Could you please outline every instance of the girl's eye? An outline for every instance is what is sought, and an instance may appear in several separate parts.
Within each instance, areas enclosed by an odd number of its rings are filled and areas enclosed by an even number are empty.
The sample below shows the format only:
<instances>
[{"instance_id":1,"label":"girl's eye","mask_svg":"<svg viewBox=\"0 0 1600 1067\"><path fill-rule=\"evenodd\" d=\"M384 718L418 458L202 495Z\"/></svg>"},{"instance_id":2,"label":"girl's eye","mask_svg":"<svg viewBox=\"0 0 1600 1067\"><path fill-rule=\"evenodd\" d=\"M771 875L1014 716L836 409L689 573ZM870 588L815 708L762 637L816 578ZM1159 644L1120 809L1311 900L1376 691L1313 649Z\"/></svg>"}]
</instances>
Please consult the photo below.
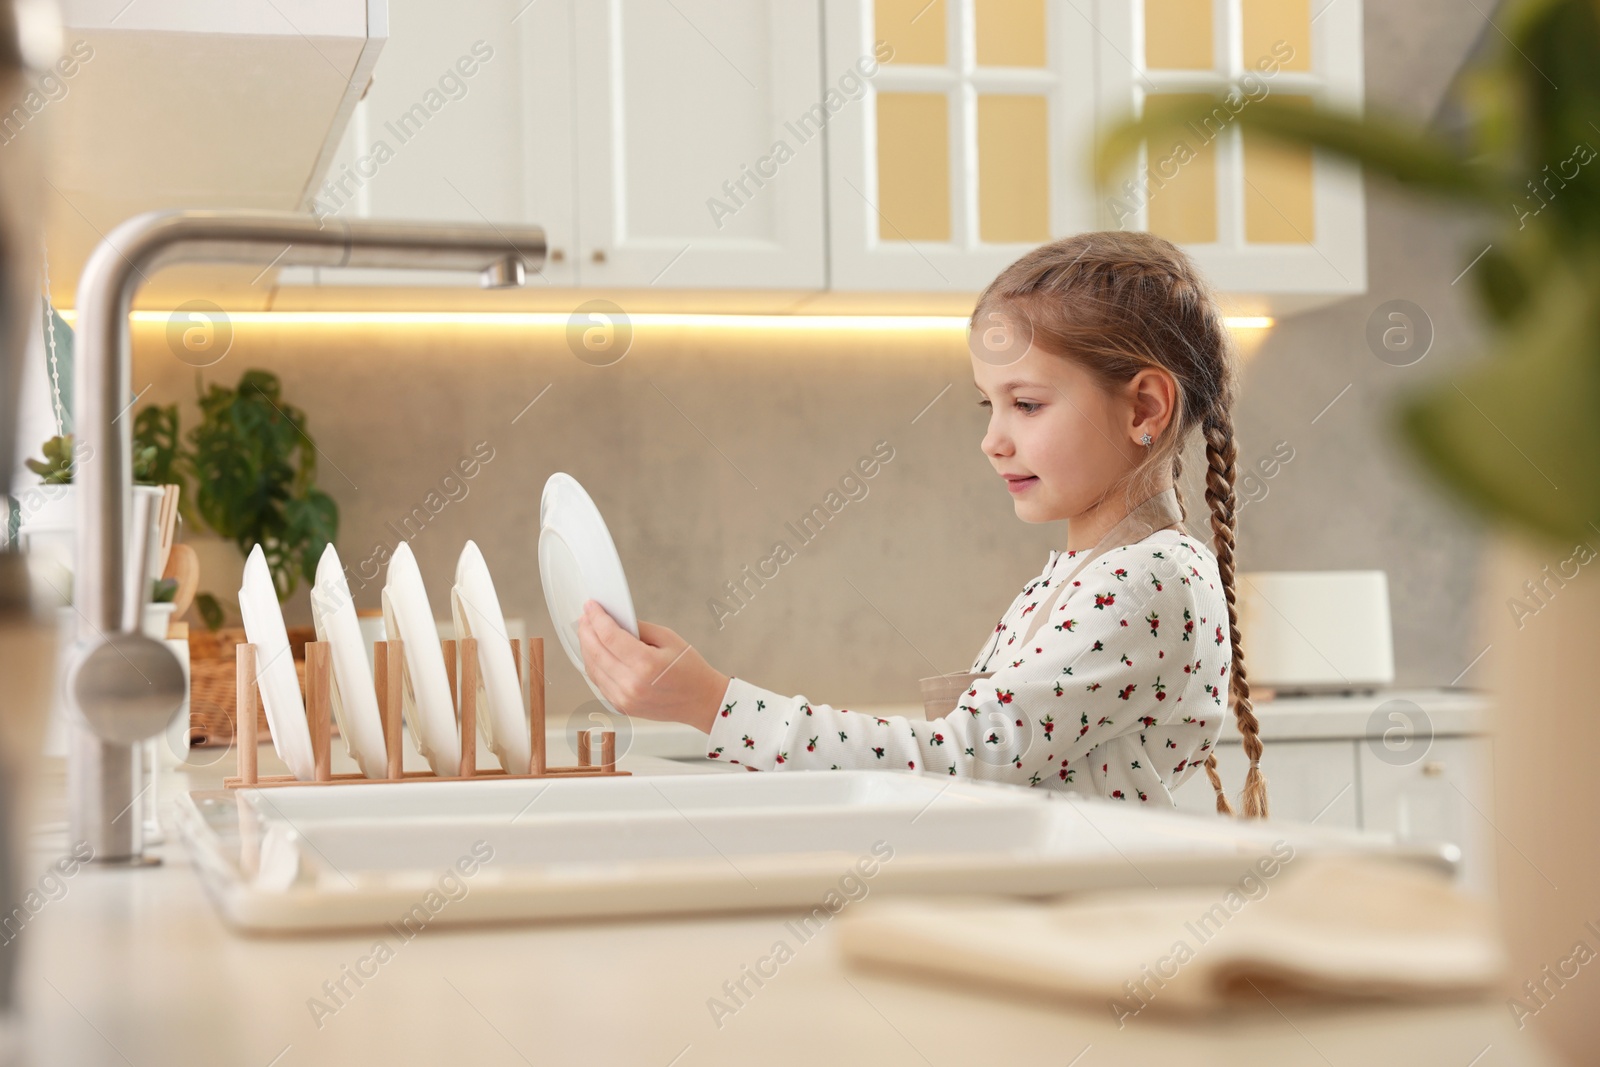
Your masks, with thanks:
<instances>
[{"instance_id":1,"label":"girl's eye","mask_svg":"<svg viewBox=\"0 0 1600 1067\"><path fill-rule=\"evenodd\" d=\"M986 408L991 406L990 401L986 398L980 398L977 402L978 406Z\"/></svg>"},{"instance_id":2,"label":"girl's eye","mask_svg":"<svg viewBox=\"0 0 1600 1067\"><path fill-rule=\"evenodd\" d=\"M1021 400L1017 400L1014 405L1025 414L1031 414L1038 410L1041 405L1036 402Z\"/></svg>"}]
</instances>

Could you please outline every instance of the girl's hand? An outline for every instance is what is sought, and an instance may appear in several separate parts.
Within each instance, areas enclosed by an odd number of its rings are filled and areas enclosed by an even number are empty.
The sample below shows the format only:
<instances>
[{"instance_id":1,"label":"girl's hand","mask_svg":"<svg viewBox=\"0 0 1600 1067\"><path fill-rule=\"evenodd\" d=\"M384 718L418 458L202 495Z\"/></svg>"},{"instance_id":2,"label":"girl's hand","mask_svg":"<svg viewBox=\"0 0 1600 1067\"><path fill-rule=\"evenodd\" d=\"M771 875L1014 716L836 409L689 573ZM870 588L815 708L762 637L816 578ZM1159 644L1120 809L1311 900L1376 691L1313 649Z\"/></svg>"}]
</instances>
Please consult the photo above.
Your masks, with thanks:
<instances>
[{"instance_id":1,"label":"girl's hand","mask_svg":"<svg viewBox=\"0 0 1600 1067\"><path fill-rule=\"evenodd\" d=\"M625 714L653 720L682 722L709 733L714 723L718 705L731 679L713 668L685 641L671 629L640 621L640 638L634 638L594 601L586 601L578 627L581 651L588 675L608 701Z\"/></svg>"}]
</instances>

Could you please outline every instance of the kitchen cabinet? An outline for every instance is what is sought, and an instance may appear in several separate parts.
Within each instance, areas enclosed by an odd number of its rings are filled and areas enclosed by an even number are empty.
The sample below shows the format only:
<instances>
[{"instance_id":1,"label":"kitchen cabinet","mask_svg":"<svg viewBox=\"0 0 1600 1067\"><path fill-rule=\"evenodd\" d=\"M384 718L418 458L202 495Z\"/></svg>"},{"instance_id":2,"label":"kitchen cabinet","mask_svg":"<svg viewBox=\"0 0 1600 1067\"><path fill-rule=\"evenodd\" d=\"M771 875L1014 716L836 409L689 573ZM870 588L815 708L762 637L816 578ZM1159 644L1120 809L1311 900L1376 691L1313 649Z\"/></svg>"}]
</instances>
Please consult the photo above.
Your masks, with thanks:
<instances>
[{"instance_id":1,"label":"kitchen cabinet","mask_svg":"<svg viewBox=\"0 0 1600 1067\"><path fill-rule=\"evenodd\" d=\"M1096 36L1092 26L1070 3L1039 0L826 0L829 76L879 52L883 59L863 99L845 105L829 122L829 191L832 285L839 290L975 291L1026 250L1057 236L1097 228L1089 151L1096 123Z\"/></svg>"},{"instance_id":2,"label":"kitchen cabinet","mask_svg":"<svg viewBox=\"0 0 1600 1067\"><path fill-rule=\"evenodd\" d=\"M817 0L615 0L609 3L579 3L574 6L575 166L578 184L579 276L585 286L616 287L821 289L825 287L824 136L828 110L819 87L820 49Z\"/></svg>"},{"instance_id":3,"label":"kitchen cabinet","mask_svg":"<svg viewBox=\"0 0 1600 1067\"><path fill-rule=\"evenodd\" d=\"M58 307L72 307L82 265L107 234L126 219L146 211L182 208L249 208L288 211L307 209L311 192L322 182L389 33L384 0L279 0L272 4L130 3L125 0L67 0L61 6L61 58L50 73L39 75L6 116L0 140L49 147L49 183L43 203L44 240L52 299ZM169 310L200 293L238 308L261 307L267 290L254 285L263 265L178 265L160 272L141 287L139 306Z\"/></svg>"},{"instance_id":4,"label":"kitchen cabinet","mask_svg":"<svg viewBox=\"0 0 1600 1067\"><path fill-rule=\"evenodd\" d=\"M1366 289L1364 208L1359 171L1317 153L1275 147L1241 131L1231 112L1197 128L1191 143L1152 146L1102 196L1092 182L1093 141L1122 116L1233 88L1238 112L1270 94L1315 108L1361 104L1361 4L1329 4L1313 17L1309 0L674 0L495 2L464 13L411 0L394 0L392 40L331 172L330 208L359 215L531 222L547 227L551 251L544 284L609 289L976 292L1025 250L1056 237L1097 228L1152 229L1187 248L1238 313L1285 313ZM480 43L494 53L411 137L394 136L442 75ZM378 165L369 157L387 139L394 156ZM328 273L346 282L379 279L375 273Z\"/></svg>"},{"instance_id":5,"label":"kitchen cabinet","mask_svg":"<svg viewBox=\"0 0 1600 1067\"><path fill-rule=\"evenodd\" d=\"M325 186L324 209L330 213L410 219L527 222L545 227L550 253L537 284L615 288L763 288L819 291L826 286L822 132L809 110L819 103L820 25L816 3L773 0L755 5L718 0L626 0L598 5L559 0L495 4L464 20L461 10L410 0L393 0L394 40L335 163L334 174L355 177ZM349 270L283 272L284 283L475 285L466 276ZM462 61L477 68L417 130L404 117ZM375 164L381 144L390 158Z\"/></svg>"},{"instance_id":6,"label":"kitchen cabinet","mask_svg":"<svg viewBox=\"0 0 1600 1067\"><path fill-rule=\"evenodd\" d=\"M1309 150L1281 148L1242 130L1233 117L1268 95L1309 108L1360 108L1363 93L1362 4L1313 4L1308 0L1101 0L1096 52L1102 114L1148 113L1200 94L1232 93L1229 106L1183 134L1151 146L1112 183L1112 194L1101 203L1100 225L1109 228L1149 229L1185 247L1217 288L1231 294L1260 294L1267 310L1291 310L1339 295L1366 291L1364 200L1359 169Z\"/></svg>"},{"instance_id":7,"label":"kitchen cabinet","mask_svg":"<svg viewBox=\"0 0 1600 1067\"><path fill-rule=\"evenodd\" d=\"M1272 818L1389 833L1402 842L1456 844L1461 850L1460 885L1488 895L1494 891L1492 752L1482 719L1485 709L1482 698L1473 693L1445 690L1384 691L1377 693L1290 697L1257 701ZM1235 800L1248 767L1235 726L1227 725L1216 748L1223 786ZM1215 811L1214 793L1202 769L1175 792L1178 809L1207 814ZM1395 707L1410 709L1404 717L1396 717Z\"/></svg>"},{"instance_id":8,"label":"kitchen cabinet","mask_svg":"<svg viewBox=\"0 0 1600 1067\"><path fill-rule=\"evenodd\" d=\"M833 287L843 289L977 290L1026 249L1055 237L1092 229L1149 229L1185 247L1221 291L1254 297L1252 311L1288 310L1365 289L1364 209L1359 171L1308 151L1281 149L1241 132L1234 114L1273 93L1311 107L1360 106L1362 81L1360 4L1327 5L1313 17L1309 0L1102 0L1096 5L1040 0L827 0L830 67L838 69L882 39L893 48L861 106L845 109L830 125L830 203ZM1094 137L1126 115L1232 89L1239 106L1170 143L1151 147L1117 177L1108 195L1098 196L1090 178Z\"/></svg>"},{"instance_id":9,"label":"kitchen cabinet","mask_svg":"<svg viewBox=\"0 0 1600 1067\"><path fill-rule=\"evenodd\" d=\"M1273 818L1353 829L1362 828L1356 742L1345 740L1315 740L1311 741L1278 741L1266 746L1265 767L1269 780L1270 811ZM1228 742L1227 734L1217 749L1219 774L1231 800L1235 800L1249 766L1240 744ZM1174 796L1180 810L1215 813L1215 794L1202 768Z\"/></svg>"},{"instance_id":10,"label":"kitchen cabinet","mask_svg":"<svg viewBox=\"0 0 1600 1067\"><path fill-rule=\"evenodd\" d=\"M549 253L541 272L529 279L531 285L573 286L579 282L571 254L576 238L572 135L572 8L565 0L497 2L455 7L416 0L390 0L390 42L310 207L319 215L481 223L537 223L545 228ZM280 286L314 284L476 287L479 279L467 273L293 268L279 271Z\"/></svg>"},{"instance_id":11,"label":"kitchen cabinet","mask_svg":"<svg viewBox=\"0 0 1600 1067\"><path fill-rule=\"evenodd\" d=\"M1463 847L1463 884L1488 891L1494 884L1494 869L1491 784L1493 780L1491 743L1485 738L1435 737L1417 761L1397 766L1385 761L1386 750L1380 745L1362 745L1357 749L1361 764L1361 804L1364 828L1392 832L1401 840L1456 842Z\"/></svg>"}]
</instances>

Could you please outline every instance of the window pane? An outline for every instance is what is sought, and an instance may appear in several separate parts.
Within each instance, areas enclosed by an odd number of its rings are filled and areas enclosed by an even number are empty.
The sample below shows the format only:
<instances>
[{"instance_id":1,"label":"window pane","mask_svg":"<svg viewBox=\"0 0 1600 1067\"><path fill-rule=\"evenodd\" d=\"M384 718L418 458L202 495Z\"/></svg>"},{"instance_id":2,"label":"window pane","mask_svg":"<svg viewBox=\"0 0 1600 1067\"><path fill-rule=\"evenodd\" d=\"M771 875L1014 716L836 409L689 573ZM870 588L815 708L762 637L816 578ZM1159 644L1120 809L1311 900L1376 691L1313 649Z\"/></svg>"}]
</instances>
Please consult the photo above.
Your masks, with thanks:
<instances>
[{"instance_id":1,"label":"window pane","mask_svg":"<svg viewBox=\"0 0 1600 1067\"><path fill-rule=\"evenodd\" d=\"M943 66L946 62L946 17L944 0L876 0L874 7L875 39L885 41L893 50L892 63Z\"/></svg>"},{"instance_id":2,"label":"window pane","mask_svg":"<svg viewBox=\"0 0 1600 1067\"><path fill-rule=\"evenodd\" d=\"M1212 0L1145 0L1145 66L1149 69L1169 69L1190 70L1214 68Z\"/></svg>"},{"instance_id":3,"label":"window pane","mask_svg":"<svg viewBox=\"0 0 1600 1067\"><path fill-rule=\"evenodd\" d=\"M1047 62L1046 10L1044 0L974 0L976 62L980 66L1045 67Z\"/></svg>"},{"instance_id":4,"label":"window pane","mask_svg":"<svg viewBox=\"0 0 1600 1067\"><path fill-rule=\"evenodd\" d=\"M1242 0L1242 58L1246 69L1255 68L1262 59L1277 59L1284 70L1308 71L1312 68L1310 0Z\"/></svg>"},{"instance_id":5,"label":"window pane","mask_svg":"<svg viewBox=\"0 0 1600 1067\"><path fill-rule=\"evenodd\" d=\"M877 144L879 235L882 240L910 240L949 241L951 237L949 169L948 102L942 93L879 93L877 99Z\"/></svg>"},{"instance_id":6,"label":"window pane","mask_svg":"<svg viewBox=\"0 0 1600 1067\"><path fill-rule=\"evenodd\" d=\"M1306 244L1315 241L1315 217L1312 151L1308 148L1276 144L1246 127L1243 139L1245 234L1246 241L1252 243L1283 243ZM1285 97L1288 102L1307 107L1312 105L1307 97Z\"/></svg>"},{"instance_id":7,"label":"window pane","mask_svg":"<svg viewBox=\"0 0 1600 1067\"><path fill-rule=\"evenodd\" d=\"M1042 242L1050 239L1049 210L1049 135L1047 98L1033 95L988 94L979 96L977 104L978 133L979 237L984 242Z\"/></svg>"},{"instance_id":8,"label":"window pane","mask_svg":"<svg viewBox=\"0 0 1600 1067\"><path fill-rule=\"evenodd\" d=\"M1218 238L1216 161L1215 145L1220 133L1209 124L1204 123L1147 145L1148 174L1147 179L1148 229L1179 244L1198 244L1215 242ZM1212 99L1206 96L1175 95L1148 96L1145 105L1147 114L1157 118L1165 108Z\"/></svg>"}]
</instances>

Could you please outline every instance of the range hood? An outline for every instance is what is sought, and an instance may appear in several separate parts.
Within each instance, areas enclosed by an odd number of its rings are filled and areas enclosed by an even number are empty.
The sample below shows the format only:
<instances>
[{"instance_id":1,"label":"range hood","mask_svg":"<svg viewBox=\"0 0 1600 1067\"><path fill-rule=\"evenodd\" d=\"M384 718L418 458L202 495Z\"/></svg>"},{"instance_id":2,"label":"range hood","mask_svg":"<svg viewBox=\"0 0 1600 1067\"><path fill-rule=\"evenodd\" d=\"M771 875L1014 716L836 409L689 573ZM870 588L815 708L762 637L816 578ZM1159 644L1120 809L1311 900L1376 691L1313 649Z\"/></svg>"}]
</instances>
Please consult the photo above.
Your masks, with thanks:
<instances>
[{"instance_id":1,"label":"range hood","mask_svg":"<svg viewBox=\"0 0 1600 1067\"><path fill-rule=\"evenodd\" d=\"M0 138L46 137L45 227L52 296L59 306L72 307L81 269L93 248L122 221L150 210L212 208L307 211L368 82L388 33L387 0L266 0L244 3L186 0L145 3L126 0L63 0L63 60L54 78L0 124ZM265 308L272 279L269 256L259 265L162 270L139 292L138 306L167 309L201 296L235 309Z\"/></svg>"}]
</instances>

